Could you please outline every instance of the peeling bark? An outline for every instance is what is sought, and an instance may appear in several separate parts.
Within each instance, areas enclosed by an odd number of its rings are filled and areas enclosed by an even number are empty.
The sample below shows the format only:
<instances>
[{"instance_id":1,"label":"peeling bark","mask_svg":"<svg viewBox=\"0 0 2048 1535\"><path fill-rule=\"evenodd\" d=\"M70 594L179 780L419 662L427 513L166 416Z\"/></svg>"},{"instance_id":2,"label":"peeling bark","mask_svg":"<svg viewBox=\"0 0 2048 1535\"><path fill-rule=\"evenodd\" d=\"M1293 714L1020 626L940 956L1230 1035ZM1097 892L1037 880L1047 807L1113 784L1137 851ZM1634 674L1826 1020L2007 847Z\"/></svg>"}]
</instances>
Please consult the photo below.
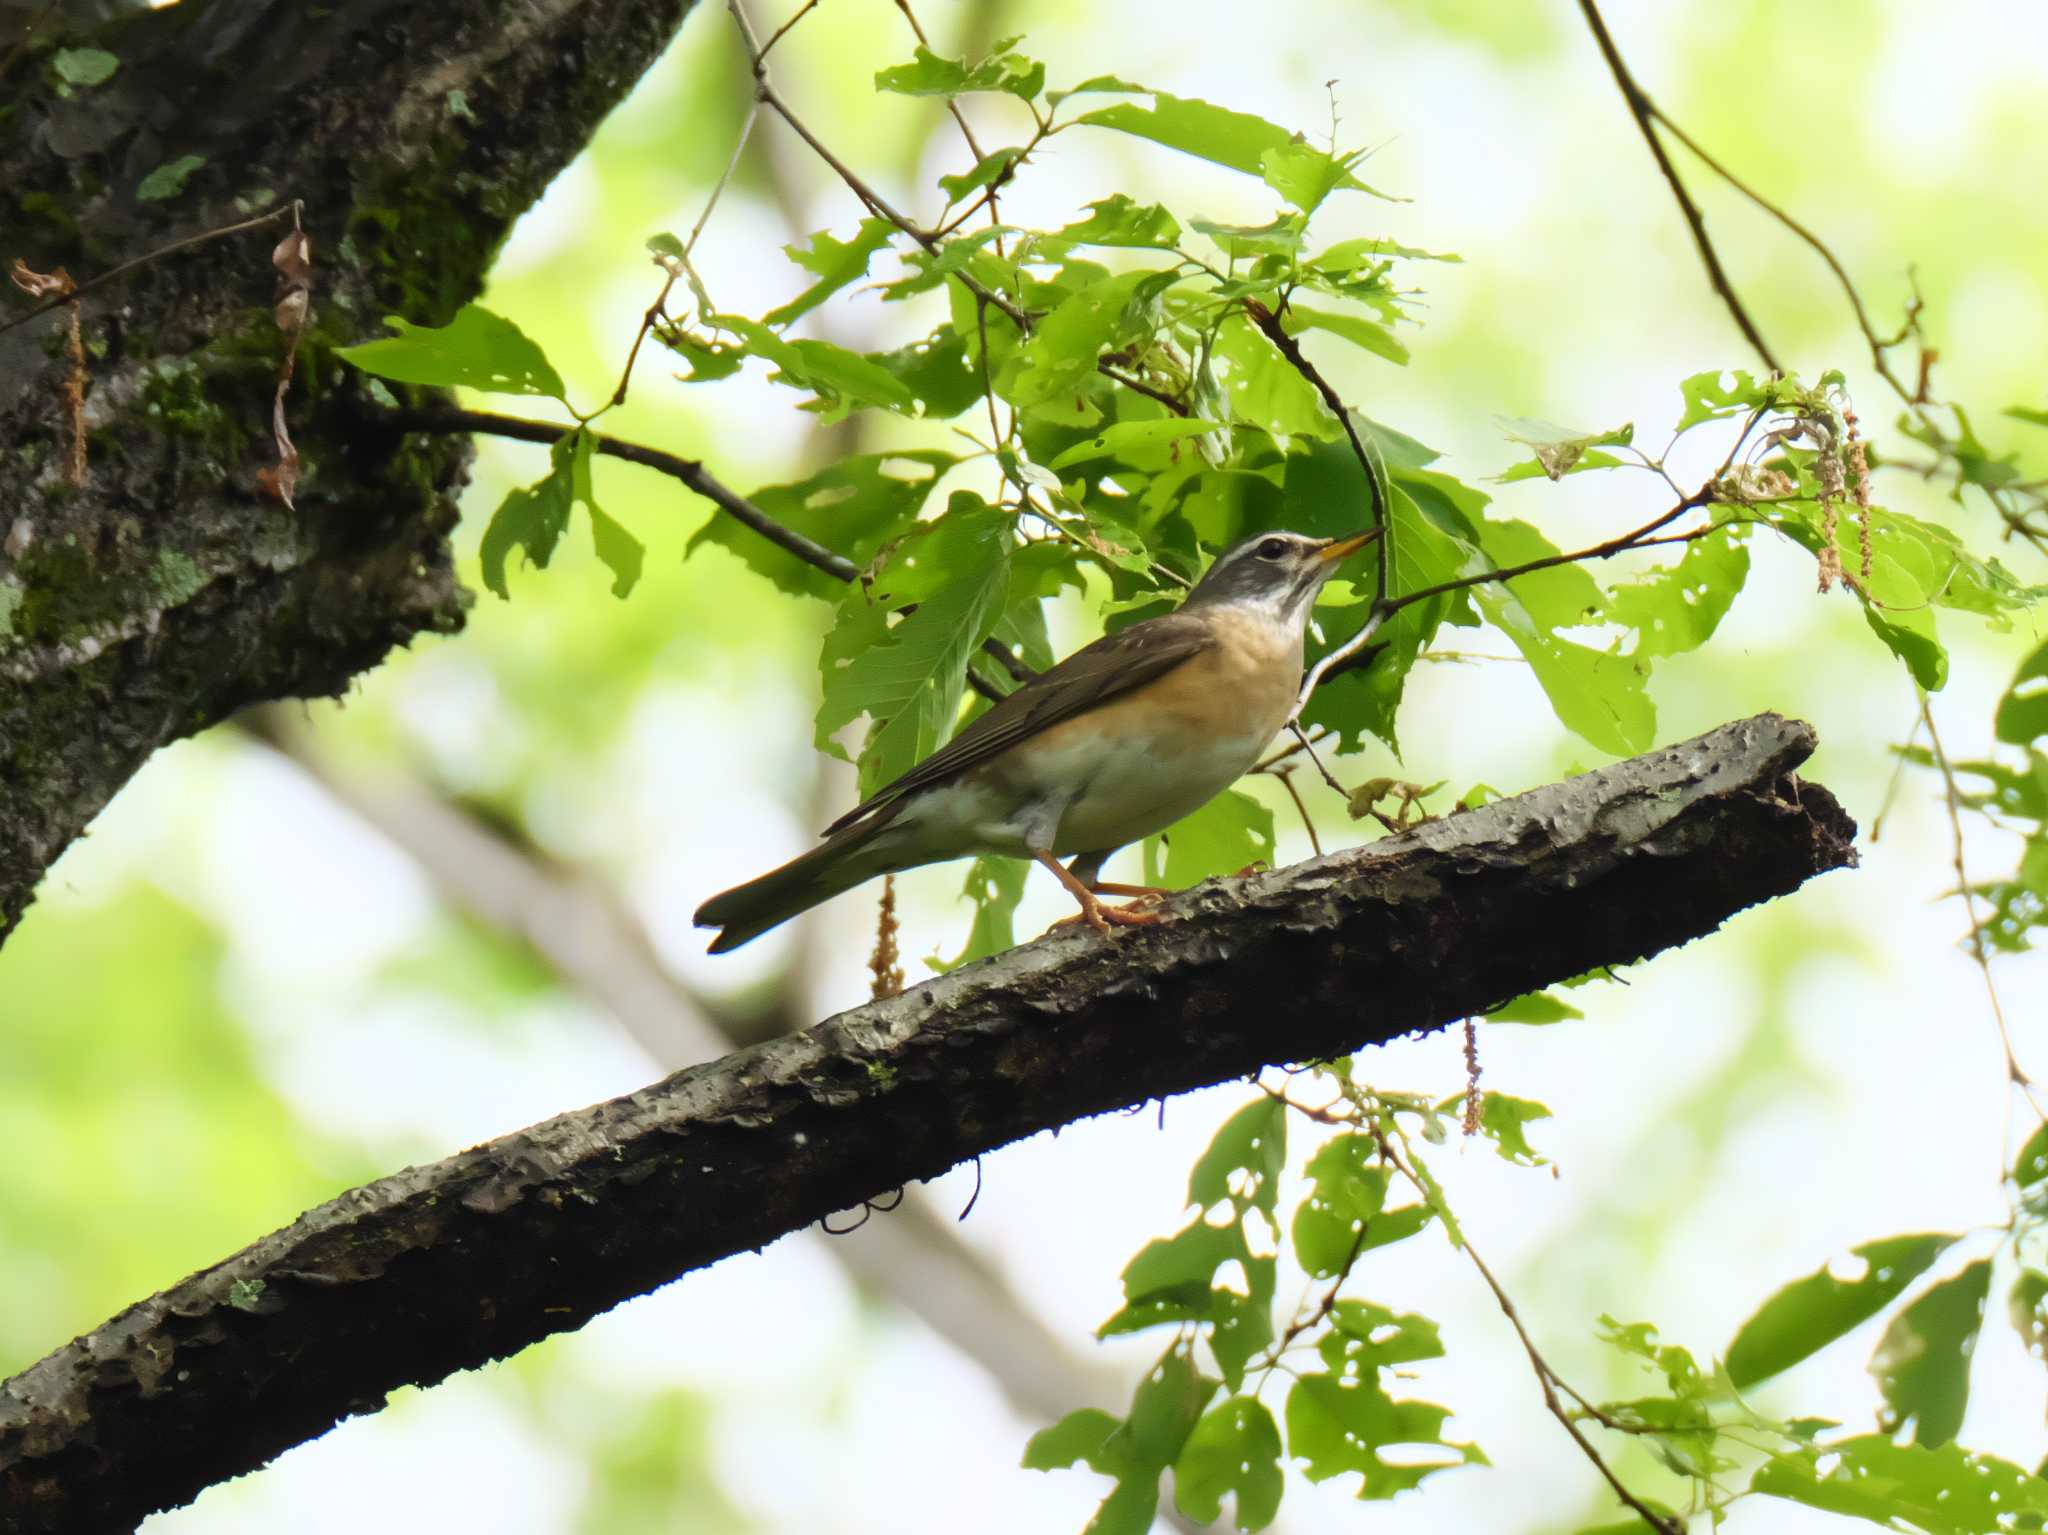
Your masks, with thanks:
<instances>
[{"instance_id":1,"label":"peeling bark","mask_svg":"<svg viewBox=\"0 0 2048 1535\"><path fill-rule=\"evenodd\" d=\"M154 750L261 698L332 695L414 634L458 629L465 604L446 542L470 456L463 438L404 438L376 427L368 382L332 356L332 346L380 333L383 314L440 324L475 293L504 234L668 42L692 0L329 0L190 0L47 37L10 67L0 112L0 260L86 279L161 246L303 198L314 263L312 310L286 412L303 462L294 511L262 493L257 475L272 463L271 400L280 354L270 254L282 223L177 253L86 297L88 484L68 484L63 311L0 333L0 940L13 928L45 869ZM47 60L58 44L102 48L121 62L105 84L60 92ZM143 196L149 173L194 156L201 160L173 196ZM41 7L0 4L9 40ZM33 307L9 290L0 323Z\"/></svg>"},{"instance_id":2,"label":"peeling bark","mask_svg":"<svg viewBox=\"0 0 2048 1535\"><path fill-rule=\"evenodd\" d=\"M347 1194L70 1344L0 1388L0 1525L26 1535L123 1529L385 1400L387 1392L500 1358L671 1279L1035 1132L1285 1062L1333 1055L1459 1020L1520 993L1603 965L1627 964L1710 932L1731 914L1854 861L1854 825L1826 790L1792 776L1815 744L1809 726L1764 714L1690 741L1360 848L1267 874L1205 883L1171 902L1172 921L1102 939L1084 930L1050 936L834 1019Z\"/></svg>"}]
</instances>

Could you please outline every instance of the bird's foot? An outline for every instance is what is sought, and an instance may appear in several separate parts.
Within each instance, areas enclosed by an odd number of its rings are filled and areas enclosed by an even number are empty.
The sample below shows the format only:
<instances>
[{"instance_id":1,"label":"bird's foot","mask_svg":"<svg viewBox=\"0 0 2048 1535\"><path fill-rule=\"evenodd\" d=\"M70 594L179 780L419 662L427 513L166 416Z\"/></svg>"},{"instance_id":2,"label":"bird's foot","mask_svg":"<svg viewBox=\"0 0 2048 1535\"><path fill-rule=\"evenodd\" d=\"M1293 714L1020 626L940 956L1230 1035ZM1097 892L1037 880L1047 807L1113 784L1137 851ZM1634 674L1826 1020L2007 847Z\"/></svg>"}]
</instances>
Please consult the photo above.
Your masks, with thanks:
<instances>
[{"instance_id":1,"label":"bird's foot","mask_svg":"<svg viewBox=\"0 0 2048 1535\"><path fill-rule=\"evenodd\" d=\"M1151 909L1169 892L1155 892L1122 906L1113 906L1091 899L1085 901L1081 911L1053 922L1047 931L1057 931L1084 923L1102 935L1109 936L1113 927L1154 925L1163 920L1163 914Z\"/></svg>"}]
</instances>

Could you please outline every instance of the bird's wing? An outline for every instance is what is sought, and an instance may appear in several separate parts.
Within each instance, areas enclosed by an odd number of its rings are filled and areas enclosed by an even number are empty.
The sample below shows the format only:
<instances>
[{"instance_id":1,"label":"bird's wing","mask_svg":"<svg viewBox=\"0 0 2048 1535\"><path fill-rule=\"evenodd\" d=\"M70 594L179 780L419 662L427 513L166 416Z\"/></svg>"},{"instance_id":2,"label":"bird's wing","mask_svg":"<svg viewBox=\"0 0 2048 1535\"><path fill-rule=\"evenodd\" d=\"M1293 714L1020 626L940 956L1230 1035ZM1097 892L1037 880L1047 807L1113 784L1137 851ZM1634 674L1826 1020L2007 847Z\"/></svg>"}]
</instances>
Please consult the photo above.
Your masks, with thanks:
<instances>
[{"instance_id":1,"label":"bird's wing","mask_svg":"<svg viewBox=\"0 0 2048 1535\"><path fill-rule=\"evenodd\" d=\"M1177 612L1146 620L1095 641L1011 693L967 726L949 743L826 828L825 836L836 833L909 794L991 759L1021 740L1157 679L1215 643L1208 626L1192 616Z\"/></svg>"}]
</instances>

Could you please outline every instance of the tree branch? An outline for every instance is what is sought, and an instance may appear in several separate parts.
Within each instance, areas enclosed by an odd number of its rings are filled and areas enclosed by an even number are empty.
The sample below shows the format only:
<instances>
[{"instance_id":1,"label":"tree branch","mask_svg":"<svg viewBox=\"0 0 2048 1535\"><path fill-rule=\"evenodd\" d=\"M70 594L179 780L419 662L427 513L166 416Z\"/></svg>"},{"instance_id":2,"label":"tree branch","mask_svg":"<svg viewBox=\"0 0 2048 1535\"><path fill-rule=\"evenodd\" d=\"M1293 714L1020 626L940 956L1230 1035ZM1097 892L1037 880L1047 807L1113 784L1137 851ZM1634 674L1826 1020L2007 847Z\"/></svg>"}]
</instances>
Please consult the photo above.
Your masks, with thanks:
<instances>
[{"instance_id":1,"label":"tree branch","mask_svg":"<svg viewBox=\"0 0 2048 1535\"><path fill-rule=\"evenodd\" d=\"M597 453L653 469L676 479L773 544L837 580L852 584L860 570L849 560L779 522L711 474L700 462L595 432L588 433ZM451 406L401 411L389 419L401 431L436 433L481 433L548 446L579 428ZM1019 684L1037 674L991 636L980 647ZM967 673L968 684L993 702L1004 695L971 670Z\"/></svg>"},{"instance_id":2,"label":"tree branch","mask_svg":"<svg viewBox=\"0 0 2048 1535\"><path fill-rule=\"evenodd\" d=\"M1683 183L1657 135L1655 123L1663 117L1623 61L1594 0L1579 0L1581 12L1640 132L1682 212L1712 286L1723 301L1743 335L1770 371L1782 373L1782 368L1736 292L1707 233L1704 216Z\"/></svg>"},{"instance_id":3,"label":"tree branch","mask_svg":"<svg viewBox=\"0 0 2048 1535\"><path fill-rule=\"evenodd\" d=\"M1815 745L1810 727L1765 714L1690 741L1360 848L1272 873L1206 883L1169 904L1170 921L1113 938L1063 932L657 1084L348 1193L66 1346L0 1388L0 1522L23 1535L120 1528L263 1462L408 1383L429 1383L512 1352L683 1274L1035 1132L1293 1060L1316 1058L1442 1026L1527 990L1595 967L1631 962L1709 932L1734 912L1854 861L1854 825L1826 791L1792 776Z\"/></svg>"}]
</instances>

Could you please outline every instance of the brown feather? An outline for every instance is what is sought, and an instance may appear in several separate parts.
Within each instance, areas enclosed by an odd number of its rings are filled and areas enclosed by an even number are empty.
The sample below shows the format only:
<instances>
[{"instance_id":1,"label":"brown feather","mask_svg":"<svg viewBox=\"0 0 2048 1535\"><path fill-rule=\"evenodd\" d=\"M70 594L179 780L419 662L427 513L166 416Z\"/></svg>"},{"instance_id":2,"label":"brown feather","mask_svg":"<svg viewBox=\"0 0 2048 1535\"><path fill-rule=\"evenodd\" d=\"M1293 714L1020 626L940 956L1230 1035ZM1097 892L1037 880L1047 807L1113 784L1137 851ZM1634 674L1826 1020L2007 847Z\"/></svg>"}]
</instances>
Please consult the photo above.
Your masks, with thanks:
<instances>
[{"instance_id":1,"label":"brown feather","mask_svg":"<svg viewBox=\"0 0 2048 1535\"><path fill-rule=\"evenodd\" d=\"M825 836L834 835L914 792L950 778L994 758L1017 743L1158 678L1214 645L1215 639L1206 622L1182 610L1145 620L1095 641L1013 692L971 723L946 745L826 828Z\"/></svg>"}]
</instances>

